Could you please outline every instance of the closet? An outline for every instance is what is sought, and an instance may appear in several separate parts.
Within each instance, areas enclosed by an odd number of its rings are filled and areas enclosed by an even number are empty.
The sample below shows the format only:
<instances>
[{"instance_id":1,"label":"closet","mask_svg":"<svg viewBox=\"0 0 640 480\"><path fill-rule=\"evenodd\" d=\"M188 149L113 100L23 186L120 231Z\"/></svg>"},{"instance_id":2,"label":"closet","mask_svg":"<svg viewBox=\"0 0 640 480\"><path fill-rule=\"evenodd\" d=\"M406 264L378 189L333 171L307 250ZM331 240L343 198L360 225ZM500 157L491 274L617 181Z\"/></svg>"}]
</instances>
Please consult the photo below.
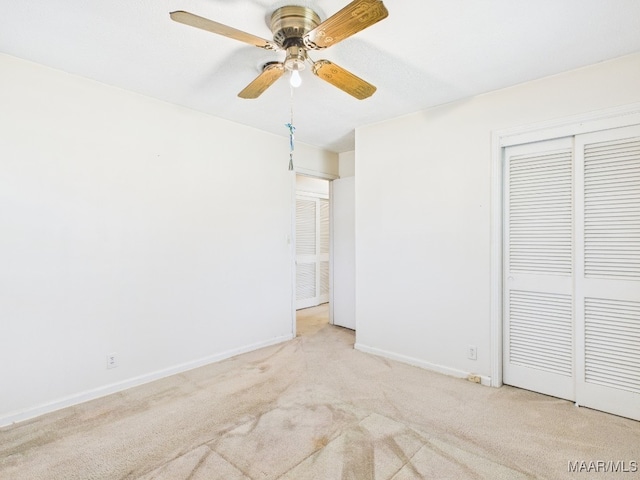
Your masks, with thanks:
<instances>
[{"instance_id":1,"label":"closet","mask_svg":"<svg viewBox=\"0 0 640 480\"><path fill-rule=\"evenodd\" d=\"M503 194L503 383L574 401L581 405L640 420L640 126L630 126L506 147L504 151Z\"/></svg>"}]
</instances>

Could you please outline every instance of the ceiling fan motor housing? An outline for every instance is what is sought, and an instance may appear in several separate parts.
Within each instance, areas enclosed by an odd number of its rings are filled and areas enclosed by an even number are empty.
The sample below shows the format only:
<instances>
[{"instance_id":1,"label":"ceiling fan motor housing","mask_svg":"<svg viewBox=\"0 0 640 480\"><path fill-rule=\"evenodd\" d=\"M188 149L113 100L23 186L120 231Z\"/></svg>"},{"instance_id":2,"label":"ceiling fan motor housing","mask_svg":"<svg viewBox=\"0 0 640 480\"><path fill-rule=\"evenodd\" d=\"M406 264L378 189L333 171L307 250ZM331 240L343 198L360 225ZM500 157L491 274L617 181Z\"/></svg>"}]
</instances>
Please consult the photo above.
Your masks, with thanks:
<instances>
[{"instance_id":1,"label":"ceiling fan motor housing","mask_svg":"<svg viewBox=\"0 0 640 480\"><path fill-rule=\"evenodd\" d=\"M305 35L320 24L320 17L312 10L306 7L300 6L285 6L274 11L271 18L271 30L273 34L274 42L286 50L286 58L283 65L289 70L300 70L304 69L307 57L303 37Z\"/></svg>"},{"instance_id":2,"label":"ceiling fan motor housing","mask_svg":"<svg viewBox=\"0 0 640 480\"><path fill-rule=\"evenodd\" d=\"M271 29L274 41L281 47L285 49L288 47L288 43L294 43L299 40L302 41L302 37L312 30L320 24L320 18L314 11L309 8L301 6L285 6L274 11L271 17Z\"/></svg>"}]
</instances>

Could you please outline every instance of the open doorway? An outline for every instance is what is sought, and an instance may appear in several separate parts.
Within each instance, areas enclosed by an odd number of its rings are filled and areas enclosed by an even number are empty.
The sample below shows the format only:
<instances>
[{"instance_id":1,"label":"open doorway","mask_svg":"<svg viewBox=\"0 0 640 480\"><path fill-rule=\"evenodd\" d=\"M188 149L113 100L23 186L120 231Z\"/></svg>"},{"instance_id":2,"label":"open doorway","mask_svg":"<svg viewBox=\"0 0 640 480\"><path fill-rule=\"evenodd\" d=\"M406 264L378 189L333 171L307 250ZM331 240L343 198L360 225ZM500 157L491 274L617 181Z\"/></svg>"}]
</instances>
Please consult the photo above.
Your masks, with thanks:
<instances>
[{"instance_id":1,"label":"open doorway","mask_svg":"<svg viewBox=\"0 0 640 480\"><path fill-rule=\"evenodd\" d=\"M296 187L295 230L296 240L295 245L296 287L295 292L296 296L295 300L297 331L301 329L300 322L318 324L330 322L330 241L331 237L330 226L330 184L328 180L300 175L296 175Z\"/></svg>"},{"instance_id":2,"label":"open doorway","mask_svg":"<svg viewBox=\"0 0 640 480\"><path fill-rule=\"evenodd\" d=\"M314 334L329 324L329 303L325 303L317 306L301 309L296 311L296 336L309 336Z\"/></svg>"},{"instance_id":3,"label":"open doorway","mask_svg":"<svg viewBox=\"0 0 640 480\"><path fill-rule=\"evenodd\" d=\"M295 226L294 231L296 239L293 258L295 266L293 278L294 284L294 332L297 332L297 317L311 319L313 324L320 322L356 330L355 293L355 176L331 180L296 175Z\"/></svg>"}]
</instances>

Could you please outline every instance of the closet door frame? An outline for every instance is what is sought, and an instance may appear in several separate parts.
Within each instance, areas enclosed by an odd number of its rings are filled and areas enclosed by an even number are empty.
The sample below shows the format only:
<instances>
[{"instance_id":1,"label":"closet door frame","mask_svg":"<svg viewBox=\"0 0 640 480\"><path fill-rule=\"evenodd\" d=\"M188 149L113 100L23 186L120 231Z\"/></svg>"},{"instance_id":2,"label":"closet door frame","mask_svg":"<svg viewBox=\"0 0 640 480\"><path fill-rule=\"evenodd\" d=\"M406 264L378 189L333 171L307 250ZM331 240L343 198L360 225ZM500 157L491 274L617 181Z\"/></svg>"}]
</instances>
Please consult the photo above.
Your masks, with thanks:
<instances>
[{"instance_id":1,"label":"closet door frame","mask_svg":"<svg viewBox=\"0 0 640 480\"><path fill-rule=\"evenodd\" d=\"M490 309L491 335L491 386L498 387L503 386L503 257L504 253L503 240L504 223L503 219L504 203L504 168L506 147L595 132L610 129L635 125L640 125L640 102L628 105L569 117L562 119L492 132L491 193L491 305Z\"/></svg>"}]
</instances>

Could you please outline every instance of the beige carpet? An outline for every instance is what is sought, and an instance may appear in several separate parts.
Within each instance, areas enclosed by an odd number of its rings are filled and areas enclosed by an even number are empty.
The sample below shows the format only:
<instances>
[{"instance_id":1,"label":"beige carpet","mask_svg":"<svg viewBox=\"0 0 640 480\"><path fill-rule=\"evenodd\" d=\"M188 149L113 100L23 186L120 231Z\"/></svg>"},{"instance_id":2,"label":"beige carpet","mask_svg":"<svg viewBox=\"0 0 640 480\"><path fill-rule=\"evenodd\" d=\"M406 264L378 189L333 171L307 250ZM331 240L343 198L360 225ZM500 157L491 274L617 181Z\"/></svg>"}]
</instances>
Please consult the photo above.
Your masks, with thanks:
<instances>
[{"instance_id":1,"label":"beige carpet","mask_svg":"<svg viewBox=\"0 0 640 480\"><path fill-rule=\"evenodd\" d=\"M579 407L565 401L509 387L495 389L425 371L353 350L354 333L326 324L326 306L301 312L297 339L67 409L0 430L0 479L169 479L173 480L200 479L407 479L638 478L640 473L570 473L569 462L623 462L628 471L640 460L640 423Z\"/></svg>"}]
</instances>

